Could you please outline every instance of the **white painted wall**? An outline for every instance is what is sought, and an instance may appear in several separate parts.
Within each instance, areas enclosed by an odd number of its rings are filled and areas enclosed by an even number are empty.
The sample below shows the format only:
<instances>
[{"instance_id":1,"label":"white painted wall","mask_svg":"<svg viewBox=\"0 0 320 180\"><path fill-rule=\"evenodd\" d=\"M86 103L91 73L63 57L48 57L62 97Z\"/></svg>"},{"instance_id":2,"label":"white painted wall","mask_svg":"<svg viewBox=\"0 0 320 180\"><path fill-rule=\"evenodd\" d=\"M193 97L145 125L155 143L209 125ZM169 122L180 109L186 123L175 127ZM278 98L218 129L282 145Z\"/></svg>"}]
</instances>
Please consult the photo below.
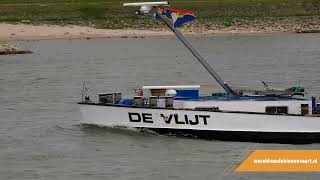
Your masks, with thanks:
<instances>
[{"instance_id":1,"label":"white painted wall","mask_svg":"<svg viewBox=\"0 0 320 180\"><path fill-rule=\"evenodd\" d=\"M113 127L115 126L136 127L163 128L193 129L204 130L233 131L243 131L266 132L320 132L320 117L304 116L269 115L261 114L231 113L182 110L154 109L146 108L115 107L115 106L84 105L80 105L80 106L83 117L82 123ZM178 124L173 121L168 125L161 116L162 113L168 116L171 114L177 114L179 117L179 121L183 121L184 115L191 119L194 119L195 115L207 115L211 116L207 120L207 124L201 123L197 125L183 124ZM147 113L152 115L152 123L136 122L131 122L128 116L129 111L131 113Z\"/></svg>"}]
</instances>

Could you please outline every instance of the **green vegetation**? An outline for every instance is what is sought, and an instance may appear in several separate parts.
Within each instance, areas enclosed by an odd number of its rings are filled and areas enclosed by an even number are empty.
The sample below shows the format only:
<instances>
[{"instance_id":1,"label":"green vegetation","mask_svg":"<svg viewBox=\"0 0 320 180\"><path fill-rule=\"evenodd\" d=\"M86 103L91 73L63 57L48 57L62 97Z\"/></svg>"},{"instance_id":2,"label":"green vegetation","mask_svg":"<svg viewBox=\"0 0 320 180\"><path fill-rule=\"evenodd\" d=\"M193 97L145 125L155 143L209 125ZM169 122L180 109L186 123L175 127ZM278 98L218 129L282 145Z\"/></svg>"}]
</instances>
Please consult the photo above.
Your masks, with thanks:
<instances>
[{"instance_id":1,"label":"green vegetation","mask_svg":"<svg viewBox=\"0 0 320 180\"><path fill-rule=\"evenodd\" d=\"M20 22L23 20L29 20L33 23L65 24L94 25L101 28L135 28L144 27L146 28L155 26L156 22L149 18L139 17L134 14L134 8L126 8L122 7L122 3L127 2L134 2L130 0L44 0L0 0L0 22ZM219 22L225 25L229 25L234 19L241 19L250 20L267 18L268 19L277 18L298 17L320 17L320 4L319 0L172 0L171 3L173 8L178 9L194 10L199 22Z\"/></svg>"}]
</instances>

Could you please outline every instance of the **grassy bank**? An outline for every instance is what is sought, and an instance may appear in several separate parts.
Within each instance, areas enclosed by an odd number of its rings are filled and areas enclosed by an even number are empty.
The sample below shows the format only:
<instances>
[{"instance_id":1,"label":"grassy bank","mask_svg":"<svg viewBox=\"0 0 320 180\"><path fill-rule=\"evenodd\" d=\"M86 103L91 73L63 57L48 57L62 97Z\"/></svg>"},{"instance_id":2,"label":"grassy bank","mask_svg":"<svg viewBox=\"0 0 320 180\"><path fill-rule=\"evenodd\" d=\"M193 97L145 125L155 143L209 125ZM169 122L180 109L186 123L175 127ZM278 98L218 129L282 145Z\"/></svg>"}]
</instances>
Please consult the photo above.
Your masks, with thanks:
<instances>
[{"instance_id":1,"label":"grassy bank","mask_svg":"<svg viewBox=\"0 0 320 180\"><path fill-rule=\"evenodd\" d=\"M8 22L12 23L19 22L30 22L34 24L40 23L61 24L92 25L101 28L150 28L155 27L156 23L152 18L143 19L134 15L134 9L121 7L123 2L134 2L126 0L0 0L0 22ZM196 13L198 23L218 23L228 26L236 20L244 20L253 21L257 19L261 20L265 19L270 20L274 19L293 18L297 19L302 18L315 17L320 18L320 4L319 0L175 0L170 1L174 8L192 10Z\"/></svg>"}]
</instances>

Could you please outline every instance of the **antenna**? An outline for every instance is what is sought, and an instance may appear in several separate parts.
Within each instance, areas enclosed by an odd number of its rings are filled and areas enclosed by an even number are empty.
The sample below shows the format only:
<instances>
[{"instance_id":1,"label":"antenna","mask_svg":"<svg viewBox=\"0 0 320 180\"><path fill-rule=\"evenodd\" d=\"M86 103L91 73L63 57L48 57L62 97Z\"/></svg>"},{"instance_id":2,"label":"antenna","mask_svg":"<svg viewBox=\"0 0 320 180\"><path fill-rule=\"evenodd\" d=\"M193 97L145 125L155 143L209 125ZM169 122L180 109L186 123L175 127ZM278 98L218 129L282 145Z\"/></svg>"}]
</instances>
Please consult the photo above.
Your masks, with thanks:
<instances>
[{"instance_id":1,"label":"antenna","mask_svg":"<svg viewBox=\"0 0 320 180\"><path fill-rule=\"evenodd\" d=\"M124 3L123 6L162 6L169 5L169 2L168 1L164 1L162 2L146 2L130 3Z\"/></svg>"},{"instance_id":2,"label":"antenna","mask_svg":"<svg viewBox=\"0 0 320 180\"><path fill-rule=\"evenodd\" d=\"M152 15L152 17L155 13L170 29L186 47L196 58L205 68L224 89L229 95L233 95L235 96L239 95L228 86L228 85L214 70L204 59L196 49L194 49L190 42L186 39L176 27L174 27L172 20L162 13L160 8L169 6L169 4L166 0L165 2L151 2L131 3L125 3L122 5L127 6L139 6L141 7L137 14L144 15Z\"/></svg>"}]
</instances>

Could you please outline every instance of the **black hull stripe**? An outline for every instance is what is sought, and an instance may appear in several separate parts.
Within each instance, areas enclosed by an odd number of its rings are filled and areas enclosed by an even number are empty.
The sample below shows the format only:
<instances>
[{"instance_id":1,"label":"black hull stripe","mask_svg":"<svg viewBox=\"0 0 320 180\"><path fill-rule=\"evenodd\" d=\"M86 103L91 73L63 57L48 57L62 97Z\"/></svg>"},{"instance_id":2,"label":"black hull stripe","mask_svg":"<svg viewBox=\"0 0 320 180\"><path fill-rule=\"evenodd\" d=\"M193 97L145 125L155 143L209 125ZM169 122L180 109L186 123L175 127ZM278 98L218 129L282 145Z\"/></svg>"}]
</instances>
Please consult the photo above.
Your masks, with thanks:
<instances>
[{"instance_id":1,"label":"black hull stripe","mask_svg":"<svg viewBox=\"0 0 320 180\"><path fill-rule=\"evenodd\" d=\"M293 144L303 144L320 143L320 133L313 133L303 132L299 133L293 132L260 132L238 131L226 131L204 130L182 129L160 128L155 128L135 127L143 132L147 129L162 135L176 136L180 137L195 138L210 140L230 141L243 142L268 143ZM105 126L101 126L94 124L80 123L85 127L92 127L105 128ZM126 129L125 125L112 128L113 130L118 128L122 129Z\"/></svg>"},{"instance_id":2,"label":"black hull stripe","mask_svg":"<svg viewBox=\"0 0 320 180\"><path fill-rule=\"evenodd\" d=\"M320 143L320 133L307 133L285 132L257 132L235 131L221 131L203 130L181 129L157 128L147 128L160 134L180 136L187 137L205 139L212 140L231 141L246 142L269 143L294 144L301 144Z\"/></svg>"}]
</instances>

